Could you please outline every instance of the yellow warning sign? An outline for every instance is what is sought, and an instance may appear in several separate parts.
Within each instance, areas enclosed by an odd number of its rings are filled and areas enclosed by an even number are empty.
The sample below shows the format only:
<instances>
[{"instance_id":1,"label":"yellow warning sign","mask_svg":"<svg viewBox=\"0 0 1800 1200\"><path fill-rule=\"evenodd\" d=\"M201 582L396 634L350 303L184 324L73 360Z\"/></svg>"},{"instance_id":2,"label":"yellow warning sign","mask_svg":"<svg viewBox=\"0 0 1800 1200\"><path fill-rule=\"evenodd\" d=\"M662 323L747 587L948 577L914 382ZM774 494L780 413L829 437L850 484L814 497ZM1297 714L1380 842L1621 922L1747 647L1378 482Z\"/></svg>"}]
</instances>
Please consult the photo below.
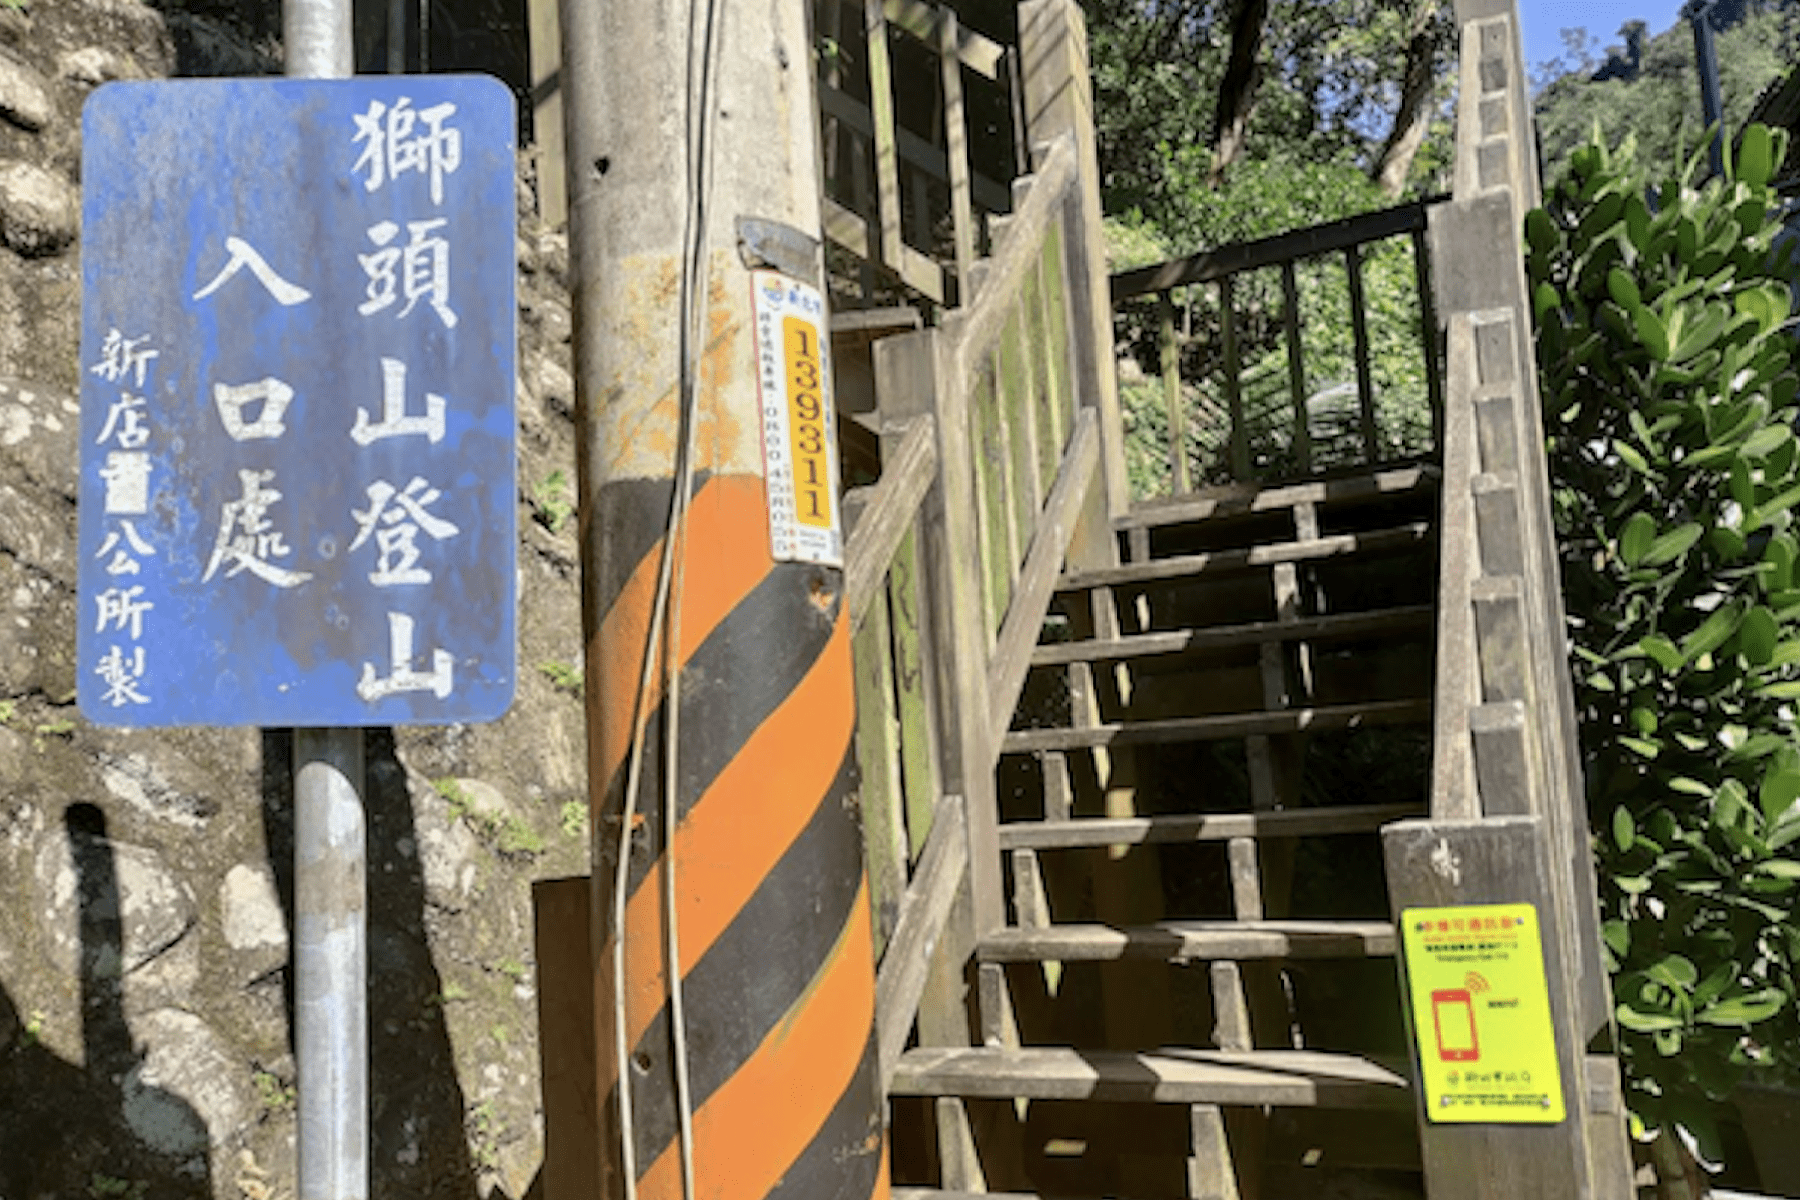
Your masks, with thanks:
<instances>
[{"instance_id":1,"label":"yellow warning sign","mask_svg":"<svg viewBox=\"0 0 1800 1200\"><path fill-rule=\"evenodd\" d=\"M1536 908L1529 904L1406 909L1402 915L1402 944L1428 1120L1438 1123L1559 1123L1566 1115L1552 1022L1547 976Z\"/></svg>"}]
</instances>

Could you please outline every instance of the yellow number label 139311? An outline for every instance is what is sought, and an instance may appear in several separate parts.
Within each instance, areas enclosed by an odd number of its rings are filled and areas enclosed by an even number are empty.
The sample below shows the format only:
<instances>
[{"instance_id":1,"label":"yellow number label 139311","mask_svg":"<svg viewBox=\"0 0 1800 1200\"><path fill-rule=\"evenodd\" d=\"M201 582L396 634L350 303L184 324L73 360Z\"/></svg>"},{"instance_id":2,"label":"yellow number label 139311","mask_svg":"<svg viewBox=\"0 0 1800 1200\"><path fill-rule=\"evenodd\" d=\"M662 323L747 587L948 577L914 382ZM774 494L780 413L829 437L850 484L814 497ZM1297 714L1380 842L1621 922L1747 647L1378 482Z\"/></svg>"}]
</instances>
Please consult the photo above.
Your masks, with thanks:
<instances>
[{"instance_id":1,"label":"yellow number label 139311","mask_svg":"<svg viewBox=\"0 0 1800 1200\"><path fill-rule=\"evenodd\" d=\"M838 470L824 301L818 290L776 271L753 272L759 376L759 397L772 556L779 561L803 561L842 566L843 550L838 507Z\"/></svg>"}]
</instances>

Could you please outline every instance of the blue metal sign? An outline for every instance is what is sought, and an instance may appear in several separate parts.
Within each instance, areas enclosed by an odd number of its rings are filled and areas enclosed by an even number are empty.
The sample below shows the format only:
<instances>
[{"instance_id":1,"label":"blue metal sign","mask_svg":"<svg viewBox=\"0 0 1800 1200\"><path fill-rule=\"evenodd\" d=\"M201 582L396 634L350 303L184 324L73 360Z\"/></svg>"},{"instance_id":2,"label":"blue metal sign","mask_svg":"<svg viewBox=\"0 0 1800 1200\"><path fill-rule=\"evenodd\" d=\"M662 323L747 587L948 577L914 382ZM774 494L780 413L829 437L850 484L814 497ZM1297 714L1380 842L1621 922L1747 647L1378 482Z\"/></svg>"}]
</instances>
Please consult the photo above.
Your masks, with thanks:
<instances>
[{"instance_id":1,"label":"blue metal sign","mask_svg":"<svg viewBox=\"0 0 1800 1200\"><path fill-rule=\"evenodd\" d=\"M341 726L496 719L510 705L515 677L515 119L511 93L485 77L419 76L327 81L265 79L111 84L92 94L84 115L83 313L78 690L82 711L95 723Z\"/></svg>"}]
</instances>

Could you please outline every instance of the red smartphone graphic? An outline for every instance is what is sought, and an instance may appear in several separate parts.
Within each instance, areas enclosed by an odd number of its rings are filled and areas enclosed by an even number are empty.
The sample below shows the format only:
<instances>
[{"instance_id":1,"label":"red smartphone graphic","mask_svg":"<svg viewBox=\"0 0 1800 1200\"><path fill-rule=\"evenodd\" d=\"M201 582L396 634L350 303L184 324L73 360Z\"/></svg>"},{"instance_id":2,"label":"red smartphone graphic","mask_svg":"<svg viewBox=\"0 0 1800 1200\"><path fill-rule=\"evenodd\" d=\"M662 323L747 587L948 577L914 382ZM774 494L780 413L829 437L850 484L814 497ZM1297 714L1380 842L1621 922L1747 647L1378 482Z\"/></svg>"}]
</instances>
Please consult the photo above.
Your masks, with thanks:
<instances>
[{"instance_id":1,"label":"red smartphone graphic","mask_svg":"<svg viewBox=\"0 0 1800 1200\"><path fill-rule=\"evenodd\" d=\"M1465 989L1436 990L1432 994L1432 1009L1440 1059L1450 1062L1469 1062L1479 1059L1479 1049L1471 993Z\"/></svg>"}]
</instances>

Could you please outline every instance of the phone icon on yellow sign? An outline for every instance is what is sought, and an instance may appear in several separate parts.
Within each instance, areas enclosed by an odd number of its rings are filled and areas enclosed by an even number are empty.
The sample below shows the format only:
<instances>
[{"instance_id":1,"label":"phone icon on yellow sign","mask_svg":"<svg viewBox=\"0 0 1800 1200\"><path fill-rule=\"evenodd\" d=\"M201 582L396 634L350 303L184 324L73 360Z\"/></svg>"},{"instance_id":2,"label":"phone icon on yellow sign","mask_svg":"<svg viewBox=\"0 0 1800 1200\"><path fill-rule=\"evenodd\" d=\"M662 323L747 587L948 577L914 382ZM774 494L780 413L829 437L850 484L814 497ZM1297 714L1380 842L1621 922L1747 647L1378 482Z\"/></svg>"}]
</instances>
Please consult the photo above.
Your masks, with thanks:
<instances>
[{"instance_id":1,"label":"phone icon on yellow sign","mask_svg":"<svg viewBox=\"0 0 1800 1200\"><path fill-rule=\"evenodd\" d=\"M1432 992L1432 1011L1440 1059L1449 1062L1466 1062L1478 1060L1480 1054L1471 993L1465 989L1446 989Z\"/></svg>"}]
</instances>

